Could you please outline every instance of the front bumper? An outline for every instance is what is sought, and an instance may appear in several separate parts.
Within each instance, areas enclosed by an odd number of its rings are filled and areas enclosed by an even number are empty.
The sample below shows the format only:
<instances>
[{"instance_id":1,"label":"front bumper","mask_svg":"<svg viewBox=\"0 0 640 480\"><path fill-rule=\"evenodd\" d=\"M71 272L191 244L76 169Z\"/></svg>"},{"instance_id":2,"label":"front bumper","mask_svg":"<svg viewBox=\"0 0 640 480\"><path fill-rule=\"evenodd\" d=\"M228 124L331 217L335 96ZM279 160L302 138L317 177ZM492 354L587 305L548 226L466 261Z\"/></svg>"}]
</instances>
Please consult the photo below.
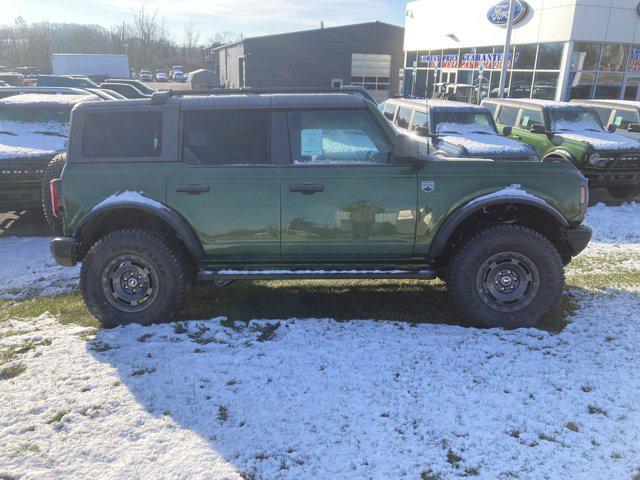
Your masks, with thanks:
<instances>
[{"instance_id":1,"label":"front bumper","mask_svg":"<svg viewBox=\"0 0 640 480\"><path fill-rule=\"evenodd\" d=\"M567 241L569 245L571 255L576 256L586 248L592 236L592 231L589 227L582 225L576 227L567 229L566 232Z\"/></svg>"},{"instance_id":2,"label":"front bumper","mask_svg":"<svg viewBox=\"0 0 640 480\"><path fill-rule=\"evenodd\" d=\"M72 237L57 237L52 240L50 246L51 253L58 264L65 267L72 267L76 265L75 252L76 240Z\"/></svg>"}]
</instances>

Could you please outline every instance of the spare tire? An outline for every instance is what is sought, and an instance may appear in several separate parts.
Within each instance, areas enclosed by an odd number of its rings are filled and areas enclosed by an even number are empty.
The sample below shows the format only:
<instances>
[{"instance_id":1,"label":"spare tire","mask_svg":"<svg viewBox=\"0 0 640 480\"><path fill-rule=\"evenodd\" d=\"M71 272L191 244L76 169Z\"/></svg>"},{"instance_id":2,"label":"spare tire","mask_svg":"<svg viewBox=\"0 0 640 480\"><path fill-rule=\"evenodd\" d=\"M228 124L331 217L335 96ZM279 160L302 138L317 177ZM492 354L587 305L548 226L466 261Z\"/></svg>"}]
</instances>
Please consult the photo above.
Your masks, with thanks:
<instances>
[{"instance_id":1,"label":"spare tire","mask_svg":"<svg viewBox=\"0 0 640 480\"><path fill-rule=\"evenodd\" d=\"M52 209L50 189L50 180L61 178L62 171L66 161L66 153L60 153L51 160L47 166L42 181L42 188L41 192L43 212L46 220L52 231L57 235L62 235L62 218L54 215Z\"/></svg>"}]
</instances>

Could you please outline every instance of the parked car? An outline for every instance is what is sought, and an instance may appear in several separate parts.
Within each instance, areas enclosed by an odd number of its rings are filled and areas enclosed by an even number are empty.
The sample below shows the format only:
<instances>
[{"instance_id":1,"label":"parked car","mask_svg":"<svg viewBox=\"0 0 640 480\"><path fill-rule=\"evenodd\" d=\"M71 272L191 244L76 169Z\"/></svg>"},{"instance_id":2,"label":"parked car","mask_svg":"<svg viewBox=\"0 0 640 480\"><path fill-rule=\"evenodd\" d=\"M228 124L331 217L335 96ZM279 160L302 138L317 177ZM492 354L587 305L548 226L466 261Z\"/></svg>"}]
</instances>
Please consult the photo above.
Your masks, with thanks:
<instances>
[{"instance_id":1,"label":"parked car","mask_svg":"<svg viewBox=\"0 0 640 480\"><path fill-rule=\"evenodd\" d=\"M137 89L132 85L124 83L116 83L106 82L101 84L99 88L111 90L116 92L128 99L148 98L149 95L144 94Z\"/></svg>"},{"instance_id":2,"label":"parked car","mask_svg":"<svg viewBox=\"0 0 640 480\"><path fill-rule=\"evenodd\" d=\"M159 82L168 82L169 80L169 79L168 75L164 72L160 71L162 72L156 72L156 81Z\"/></svg>"},{"instance_id":3,"label":"parked car","mask_svg":"<svg viewBox=\"0 0 640 480\"><path fill-rule=\"evenodd\" d=\"M172 78L174 82L186 82L186 77L183 72L178 71L173 73Z\"/></svg>"},{"instance_id":4,"label":"parked car","mask_svg":"<svg viewBox=\"0 0 640 480\"><path fill-rule=\"evenodd\" d=\"M127 99L124 96L112 90L105 89L99 88L87 88L85 90L92 94L96 95L98 97L103 100L116 100Z\"/></svg>"},{"instance_id":5,"label":"parked car","mask_svg":"<svg viewBox=\"0 0 640 480\"><path fill-rule=\"evenodd\" d=\"M466 157L489 158L497 160L539 160L538 154L533 147L500 135L490 111L482 107L457 102L440 100L422 100L390 99L378 105L383 115L401 131L411 132L424 139L428 146L430 154L445 157ZM503 133L510 134L510 129Z\"/></svg>"},{"instance_id":6,"label":"parked car","mask_svg":"<svg viewBox=\"0 0 640 480\"><path fill-rule=\"evenodd\" d=\"M149 70L141 70L139 76L141 81L152 81L153 79L153 75L151 71Z\"/></svg>"},{"instance_id":7,"label":"parked car","mask_svg":"<svg viewBox=\"0 0 640 480\"><path fill-rule=\"evenodd\" d=\"M85 77L75 77L64 75L36 75L36 86L41 87L67 87L90 88L96 88L99 86Z\"/></svg>"},{"instance_id":8,"label":"parked car","mask_svg":"<svg viewBox=\"0 0 640 480\"><path fill-rule=\"evenodd\" d=\"M0 81L4 82L10 86L14 86L18 87L23 86L24 82L24 75L14 72L7 72L5 73L0 73Z\"/></svg>"},{"instance_id":9,"label":"parked car","mask_svg":"<svg viewBox=\"0 0 640 480\"><path fill-rule=\"evenodd\" d=\"M184 68L181 66L173 66L170 71L169 73L172 79L176 72L184 73Z\"/></svg>"},{"instance_id":10,"label":"parked car","mask_svg":"<svg viewBox=\"0 0 640 480\"><path fill-rule=\"evenodd\" d=\"M109 75L105 73L101 73L103 74L93 74L87 75L86 79L87 78L97 85L101 84L109 79Z\"/></svg>"},{"instance_id":11,"label":"parked car","mask_svg":"<svg viewBox=\"0 0 640 480\"><path fill-rule=\"evenodd\" d=\"M10 97L15 95L30 94L40 94L51 95L55 94L66 95L90 95L90 92L82 88L60 87L5 87L0 90L0 98Z\"/></svg>"},{"instance_id":12,"label":"parked car","mask_svg":"<svg viewBox=\"0 0 640 480\"><path fill-rule=\"evenodd\" d=\"M533 326L558 304L563 288L563 265L585 248L592 232L582 224L588 201L587 181L576 169L563 162L544 164L538 161L495 162L476 159L449 160L426 155L423 142L412 135L397 132L384 118L366 90L353 88L340 93L290 94L240 90L201 96L164 91L142 101L79 105L74 111L67 163L60 180L51 181L52 212L63 219L63 236L52 241L51 250L59 265L72 266L81 261L81 291L90 311L107 327L133 322L146 324L172 318L183 305L194 279L223 282L240 279L327 278L446 278L454 302L469 320L479 325L510 327Z\"/></svg>"},{"instance_id":13,"label":"parked car","mask_svg":"<svg viewBox=\"0 0 640 480\"><path fill-rule=\"evenodd\" d=\"M640 101L608 100L572 100L573 103L578 103L591 106L599 115L602 122L605 126L615 125L617 133L640 141Z\"/></svg>"},{"instance_id":14,"label":"parked car","mask_svg":"<svg viewBox=\"0 0 640 480\"><path fill-rule=\"evenodd\" d=\"M77 95L42 94L27 93L0 99L0 211L30 208L44 208L47 219L54 227L60 223L51 213L49 190L46 178L46 170L49 162L66 149L71 109L80 103L99 99L95 96L87 94Z\"/></svg>"},{"instance_id":15,"label":"parked car","mask_svg":"<svg viewBox=\"0 0 640 480\"><path fill-rule=\"evenodd\" d=\"M640 193L640 141L614 133L614 128L605 130L598 114L593 108L584 105L543 100L515 99L491 99L482 101L482 105L488 107L493 113L498 125L512 127L511 138L528 143L535 147L544 162L561 160L571 163L587 177L591 188L605 187L612 196L619 198L630 198Z\"/></svg>"},{"instance_id":16,"label":"parked car","mask_svg":"<svg viewBox=\"0 0 640 480\"><path fill-rule=\"evenodd\" d=\"M109 80L107 83L113 83L128 84L134 86L137 90L146 95L150 95L156 91L156 90L149 86L143 82L138 80L114 78Z\"/></svg>"}]
</instances>

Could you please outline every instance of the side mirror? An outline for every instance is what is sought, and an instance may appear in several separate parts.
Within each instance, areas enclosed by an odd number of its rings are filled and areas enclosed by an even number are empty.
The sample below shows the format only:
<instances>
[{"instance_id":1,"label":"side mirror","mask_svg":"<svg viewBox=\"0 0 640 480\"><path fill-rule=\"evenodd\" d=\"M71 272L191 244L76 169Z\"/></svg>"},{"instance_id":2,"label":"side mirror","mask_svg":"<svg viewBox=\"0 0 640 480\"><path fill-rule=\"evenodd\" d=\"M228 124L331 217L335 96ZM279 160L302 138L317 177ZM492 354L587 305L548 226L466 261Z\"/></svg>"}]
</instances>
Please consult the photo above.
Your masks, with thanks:
<instances>
[{"instance_id":1,"label":"side mirror","mask_svg":"<svg viewBox=\"0 0 640 480\"><path fill-rule=\"evenodd\" d=\"M538 134L548 134L548 133L544 125L540 124L533 124L531 127L531 133Z\"/></svg>"},{"instance_id":2,"label":"side mirror","mask_svg":"<svg viewBox=\"0 0 640 480\"><path fill-rule=\"evenodd\" d=\"M614 123L608 125L607 130L610 133L615 133L617 129L617 127Z\"/></svg>"},{"instance_id":3,"label":"side mirror","mask_svg":"<svg viewBox=\"0 0 640 480\"><path fill-rule=\"evenodd\" d=\"M638 123L630 123L628 127L628 132L635 133L640 133L640 124Z\"/></svg>"},{"instance_id":4,"label":"side mirror","mask_svg":"<svg viewBox=\"0 0 640 480\"><path fill-rule=\"evenodd\" d=\"M504 126L502 131L502 135L507 137L512 135L512 130L513 130L511 126Z\"/></svg>"},{"instance_id":5,"label":"side mirror","mask_svg":"<svg viewBox=\"0 0 640 480\"><path fill-rule=\"evenodd\" d=\"M424 126L415 126L413 130L416 135L420 137L428 137L430 136L430 132L428 128Z\"/></svg>"},{"instance_id":6,"label":"side mirror","mask_svg":"<svg viewBox=\"0 0 640 480\"><path fill-rule=\"evenodd\" d=\"M409 164L416 168L420 168L428 157L429 150L428 143L418 139L413 136L408 134L401 133L396 136L393 160L394 163Z\"/></svg>"}]
</instances>

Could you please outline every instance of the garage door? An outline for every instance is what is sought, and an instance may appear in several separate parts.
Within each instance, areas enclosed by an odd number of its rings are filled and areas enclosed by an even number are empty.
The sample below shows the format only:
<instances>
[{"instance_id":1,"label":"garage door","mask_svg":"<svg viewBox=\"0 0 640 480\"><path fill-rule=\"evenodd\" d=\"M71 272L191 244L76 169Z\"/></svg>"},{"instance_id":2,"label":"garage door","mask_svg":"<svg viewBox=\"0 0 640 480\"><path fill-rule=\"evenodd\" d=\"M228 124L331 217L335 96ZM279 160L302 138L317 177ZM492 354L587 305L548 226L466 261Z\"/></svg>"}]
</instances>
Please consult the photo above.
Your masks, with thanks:
<instances>
[{"instance_id":1,"label":"garage door","mask_svg":"<svg viewBox=\"0 0 640 480\"><path fill-rule=\"evenodd\" d=\"M352 76L351 81L352 85L363 86L368 90L377 101L381 102L389 97L391 64L391 55L383 54L370 54L354 53L352 56Z\"/></svg>"}]
</instances>

